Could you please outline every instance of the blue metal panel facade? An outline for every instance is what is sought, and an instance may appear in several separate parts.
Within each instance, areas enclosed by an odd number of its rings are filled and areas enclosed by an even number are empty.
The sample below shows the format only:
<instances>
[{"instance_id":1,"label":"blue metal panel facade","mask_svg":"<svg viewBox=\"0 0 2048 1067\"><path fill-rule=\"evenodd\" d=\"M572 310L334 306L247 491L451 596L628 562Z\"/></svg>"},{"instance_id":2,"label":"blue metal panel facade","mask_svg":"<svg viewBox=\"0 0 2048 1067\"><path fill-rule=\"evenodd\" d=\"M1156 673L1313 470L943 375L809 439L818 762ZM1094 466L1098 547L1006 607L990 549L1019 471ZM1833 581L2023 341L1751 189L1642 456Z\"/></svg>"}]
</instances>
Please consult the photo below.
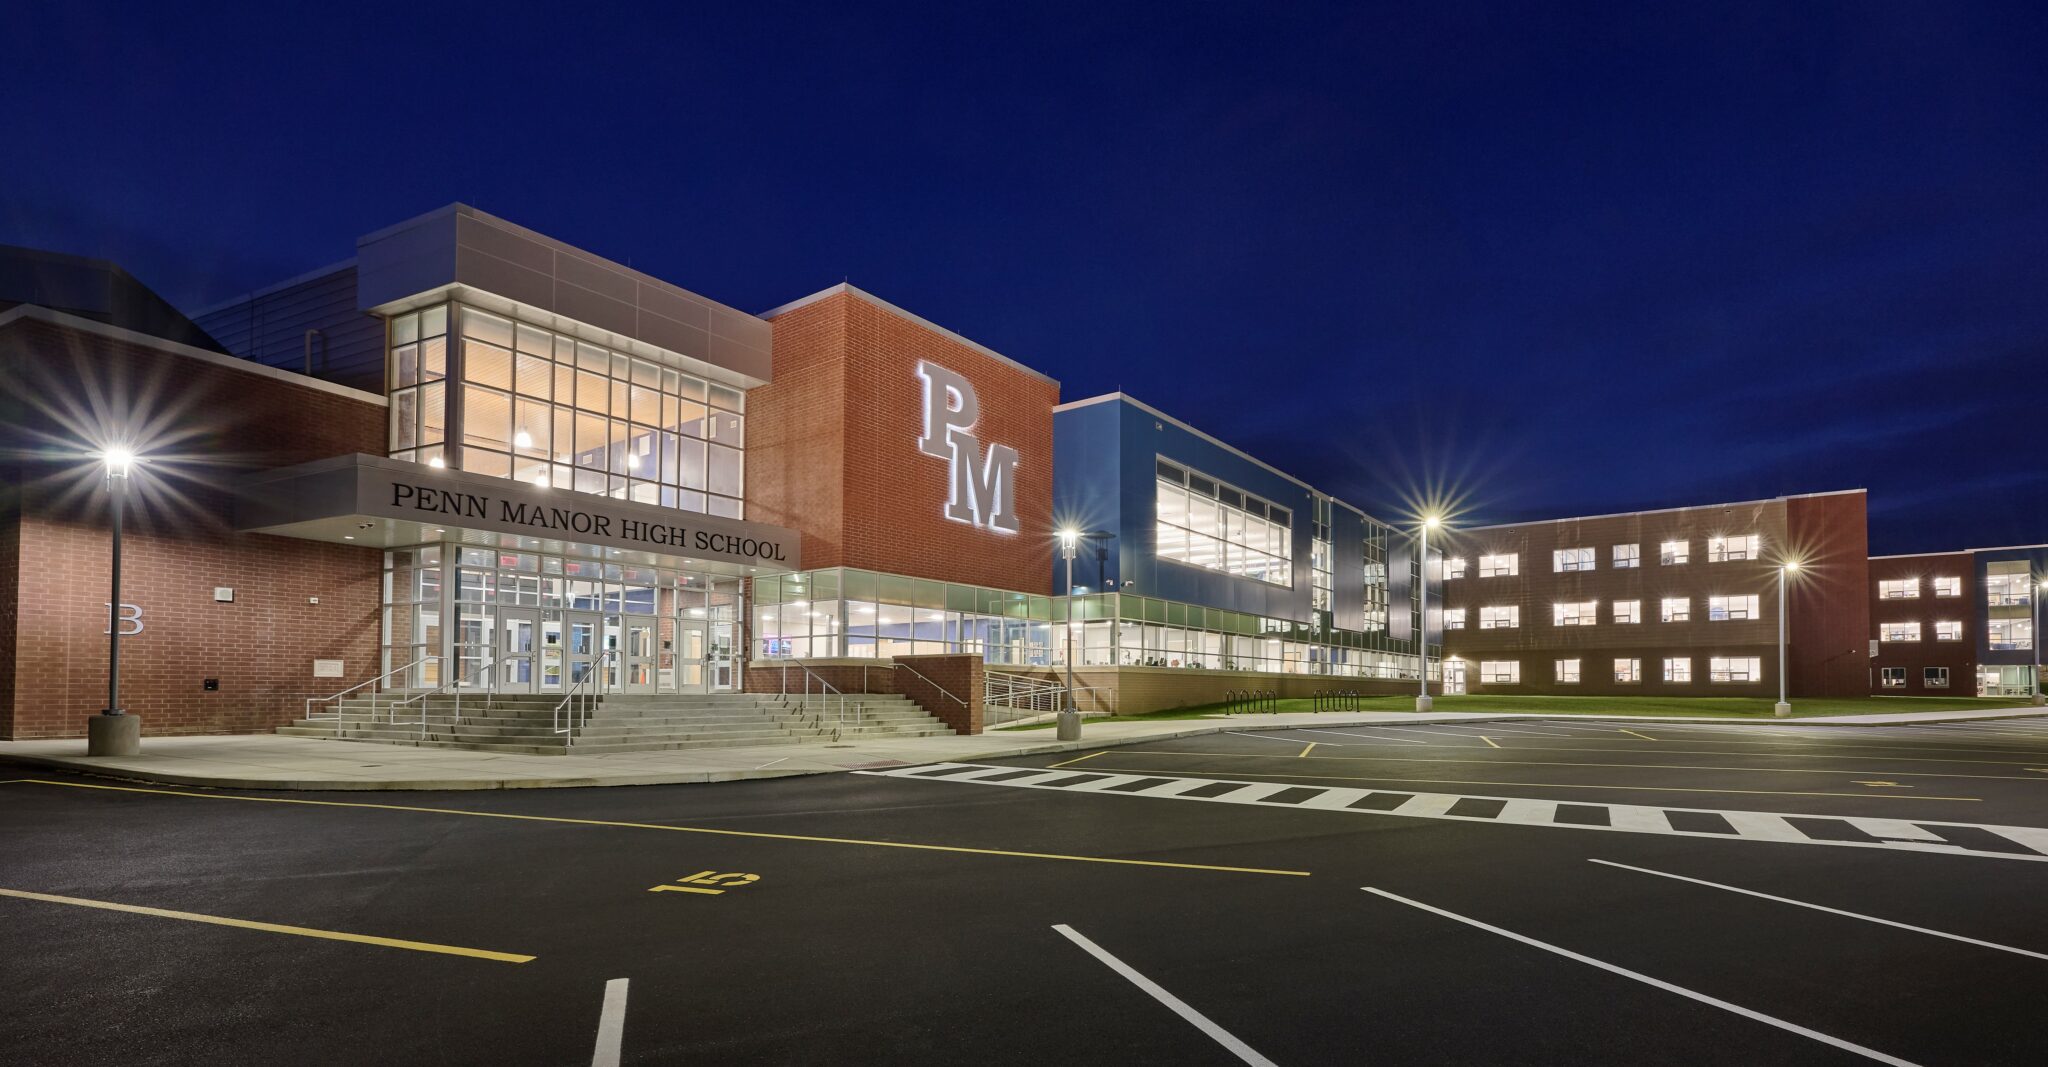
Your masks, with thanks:
<instances>
[{"instance_id":1,"label":"blue metal panel facade","mask_svg":"<svg viewBox=\"0 0 2048 1067\"><path fill-rule=\"evenodd\" d=\"M1975 637L1978 661L1983 664L2009 666L2030 666L2036 661L2034 648L1994 650L1990 648L1988 622L1992 617L2034 619L2039 618L2036 601L2041 595L2040 583L2048 574L2048 545L1974 551L1973 563L1979 602L1974 608L1978 617ZM2026 562L2029 579L2029 599L2024 607L2016 605L2002 610L1989 604L1986 597L1987 579L1992 563ZM2043 635L2037 629L2032 640L2039 642Z\"/></svg>"},{"instance_id":2,"label":"blue metal panel facade","mask_svg":"<svg viewBox=\"0 0 2048 1067\"><path fill-rule=\"evenodd\" d=\"M1113 534L1102 578L1123 592L1312 625L1312 548L1316 494L1313 488L1118 395L1065 408L1055 413L1054 519L1058 525ZM1156 552L1157 462L1160 458L1291 510L1291 585L1280 585L1160 558ZM1414 640L1413 538L1407 531L1391 530L1340 502L1332 502L1330 531L1332 551L1332 625L1344 631L1382 633L1366 602L1367 538L1377 533L1386 555L1386 638L1398 642ZM1085 541L1074 566L1076 588L1099 591L1096 559ZM1063 592L1064 567L1056 559L1051 588Z\"/></svg>"}]
</instances>

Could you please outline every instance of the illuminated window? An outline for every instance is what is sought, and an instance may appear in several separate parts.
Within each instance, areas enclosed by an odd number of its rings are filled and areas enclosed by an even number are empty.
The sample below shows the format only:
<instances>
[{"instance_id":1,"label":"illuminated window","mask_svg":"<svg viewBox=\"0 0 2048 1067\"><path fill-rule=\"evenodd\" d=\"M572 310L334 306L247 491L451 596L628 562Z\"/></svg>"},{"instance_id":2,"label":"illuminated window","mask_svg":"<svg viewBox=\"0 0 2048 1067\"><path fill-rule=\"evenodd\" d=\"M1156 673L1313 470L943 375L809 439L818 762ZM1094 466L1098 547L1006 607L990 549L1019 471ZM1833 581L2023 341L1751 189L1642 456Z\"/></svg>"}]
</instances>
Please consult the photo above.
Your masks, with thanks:
<instances>
[{"instance_id":1,"label":"illuminated window","mask_svg":"<svg viewBox=\"0 0 2048 1067\"><path fill-rule=\"evenodd\" d=\"M1958 597L1962 595L1961 581L1960 577L1936 577L1932 579L1934 596L1939 598L1944 597Z\"/></svg>"},{"instance_id":2,"label":"illuminated window","mask_svg":"<svg viewBox=\"0 0 2048 1067\"><path fill-rule=\"evenodd\" d=\"M1443 616L1443 625L1445 630L1463 630L1466 625L1466 609L1461 608L1445 609Z\"/></svg>"},{"instance_id":3,"label":"illuminated window","mask_svg":"<svg viewBox=\"0 0 2048 1067\"><path fill-rule=\"evenodd\" d=\"M1711 657L1709 679L1713 683L1747 683L1761 681L1761 659L1757 657Z\"/></svg>"},{"instance_id":4,"label":"illuminated window","mask_svg":"<svg viewBox=\"0 0 2048 1067\"><path fill-rule=\"evenodd\" d=\"M2006 561L1989 563L1984 581L1987 605L1995 606L2015 606L2031 604L2031 585L2030 564L2026 561Z\"/></svg>"},{"instance_id":5,"label":"illuminated window","mask_svg":"<svg viewBox=\"0 0 2048 1067\"><path fill-rule=\"evenodd\" d=\"M1760 536L1755 534L1727 537L1709 537L1708 542L1708 562L1718 562L1758 559L1760 551Z\"/></svg>"},{"instance_id":6,"label":"illuminated window","mask_svg":"<svg viewBox=\"0 0 2048 1067\"><path fill-rule=\"evenodd\" d=\"M1598 600L1590 600L1579 602L1561 602L1553 605L1554 616L1553 621L1555 626L1589 626L1597 624Z\"/></svg>"},{"instance_id":7,"label":"illuminated window","mask_svg":"<svg viewBox=\"0 0 2048 1067\"><path fill-rule=\"evenodd\" d=\"M2032 639L2032 621L2028 619L1992 619L1987 622L1987 640L1989 648L1996 651L2030 650L2033 646Z\"/></svg>"},{"instance_id":8,"label":"illuminated window","mask_svg":"<svg viewBox=\"0 0 2048 1067\"><path fill-rule=\"evenodd\" d=\"M1906 667L1885 667L1880 669L1882 688L1904 688L1907 683Z\"/></svg>"},{"instance_id":9,"label":"illuminated window","mask_svg":"<svg viewBox=\"0 0 2048 1067\"><path fill-rule=\"evenodd\" d=\"M1519 627L1519 606L1504 606L1482 607L1480 611L1480 630L1515 628Z\"/></svg>"},{"instance_id":10,"label":"illuminated window","mask_svg":"<svg viewBox=\"0 0 2048 1067\"><path fill-rule=\"evenodd\" d=\"M459 304L394 315L389 321L390 456L417 462L458 464L464 470L542 486L737 518L744 512L744 395L737 389L702 379L661 363L602 347L532 324ZM449 425L461 426L460 441L444 440ZM451 345L460 342L460 363L450 359ZM459 378L447 375L451 362L460 367Z\"/></svg>"},{"instance_id":11,"label":"illuminated window","mask_svg":"<svg viewBox=\"0 0 2048 1067\"><path fill-rule=\"evenodd\" d=\"M1934 633L1936 641L1960 641L1962 637L1962 623L1958 621L1935 621L1934 626Z\"/></svg>"},{"instance_id":12,"label":"illuminated window","mask_svg":"<svg viewBox=\"0 0 2048 1067\"><path fill-rule=\"evenodd\" d=\"M1614 663L1615 682L1620 683L1641 683L1641 660L1637 658L1615 658Z\"/></svg>"},{"instance_id":13,"label":"illuminated window","mask_svg":"<svg viewBox=\"0 0 2048 1067\"><path fill-rule=\"evenodd\" d=\"M1666 658L1663 662L1663 680L1668 683L1690 683L1692 679L1690 658Z\"/></svg>"},{"instance_id":14,"label":"illuminated window","mask_svg":"<svg viewBox=\"0 0 2048 1067\"><path fill-rule=\"evenodd\" d=\"M1928 667L1923 669L1923 685L1927 688L1949 688L1949 669L1945 667Z\"/></svg>"},{"instance_id":15,"label":"illuminated window","mask_svg":"<svg viewBox=\"0 0 2048 1067\"><path fill-rule=\"evenodd\" d=\"M1885 642L1917 642L1921 640L1921 629L1919 621L1911 622L1888 622L1882 624L1880 639Z\"/></svg>"},{"instance_id":16,"label":"illuminated window","mask_svg":"<svg viewBox=\"0 0 2048 1067\"><path fill-rule=\"evenodd\" d=\"M1661 622L1684 622L1690 620L1690 603L1689 598L1663 598L1661 602Z\"/></svg>"},{"instance_id":17,"label":"illuminated window","mask_svg":"<svg viewBox=\"0 0 2048 1067\"><path fill-rule=\"evenodd\" d=\"M1719 621L1753 619L1758 617L1759 597L1755 595L1745 596L1717 596L1709 597L1709 621Z\"/></svg>"},{"instance_id":18,"label":"illuminated window","mask_svg":"<svg viewBox=\"0 0 2048 1067\"><path fill-rule=\"evenodd\" d=\"M1513 576L1518 575L1518 553L1483 555L1478 558L1478 576L1484 578L1488 577Z\"/></svg>"},{"instance_id":19,"label":"illuminated window","mask_svg":"<svg viewBox=\"0 0 2048 1067\"><path fill-rule=\"evenodd\" d=\"M1560 684L1578 684L1581 680L1581 660L1575 659L1560 659L1555 661L1555 681Z\"/></svg>"},{"instance_id":20,"label":"illuminated window","mask_svg":"<svg viewBox=\"0 0 2048 1067\"><path fill-rule=\"evenodd\" d=\"M1162 460L1156 464L1157 517L1156 530L1158 558L1281 586L1293 585L1291 511L1202 474Z\"/></svg>"},{"instance_id":21,"label":"illuminated window","mask_svg":"<svg viewBox=\"0 0 2048 1067\"><path fill-rule=\"evenodd\" d=\"M1660 544L1660 564L1668 566L1684 564L1689 561L1689 542L1682 540L1666 541Z\"/></svg>"},{"instance_id":22,"label":"illuminated window","mask_svg":"<svg viewBox=\"0 0 2048 1067\"><path fill-rule=\"evenodd\" d=\"M1596 553L1592 547L1554 550L1553 555L1554 572L1589 571L1596 568Z\"/></svg>"},{"instance_id":23,"label":"illuminated window","mask_svg":"<svg viewBox=\"0 0 2048 1067\"><path fill-rule=\"evenodd\" d=\"M1884 599L1917 599L1920 595L1920 586L1917 577L1908 579L1884 580L1879 581L1879 598Z\"/></svg>"},{"instance_id":24,"label":"illuminated window","mask_svg":"<svg viewBox=\"0 0 2048 1067\"><path fill-rule=\"evenodd\" d=\"M1519 684L1519 661L1481 661L1480 670L1480 680L1482 684Z\"/></svg>"},{"instance_id":25,"label":"illuminated window","mask_svg":"<svg viewBox=\"0 0 2048 1067\"><path fill-rule=\"evenodd\" d=\"M1612 566L1617 569L1632 569L1640 567L1640 549L1639 544L1631 544L1613 545L1612 552Z\"/></svg>"},{"instance_id":26,"label":"illuminated window","mask_svg":"<svg viewBox=\"0 0 2048 1067\"><path fill-rule=\"evenodd\" d=\"M1617 624L1639 624L1641 620L1641 606L1639 600L1615 600L1612 606L1612 612L1613 622Z\"/></svg>"},{"instance_id":27,"label":"illuminated window","mask_svg":"<svg viewBox=\"0 0 2048 1067\"><path fill-rule=\"evenodd\" d=\"M1467 562L1463 557L1449 557L1442 560L1443 579L1461 579L1466 576Z\"/></svg>"}]
</instances>

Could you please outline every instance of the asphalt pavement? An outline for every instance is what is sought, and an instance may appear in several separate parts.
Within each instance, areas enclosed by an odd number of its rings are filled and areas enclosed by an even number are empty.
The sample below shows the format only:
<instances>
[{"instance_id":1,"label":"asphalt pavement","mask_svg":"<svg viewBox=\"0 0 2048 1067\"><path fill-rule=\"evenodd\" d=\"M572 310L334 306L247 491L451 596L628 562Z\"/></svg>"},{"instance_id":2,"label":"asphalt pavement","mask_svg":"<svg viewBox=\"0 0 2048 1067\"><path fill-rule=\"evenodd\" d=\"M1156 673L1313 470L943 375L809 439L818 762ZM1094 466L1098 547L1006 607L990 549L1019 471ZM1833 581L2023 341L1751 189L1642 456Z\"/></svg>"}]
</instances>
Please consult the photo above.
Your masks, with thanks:
<instances>
[{"instance_id":1,"label":"asphalt pavement","mask_svg":"<svg viewBox=\"0 0 2048 1067\"><path fill-rule=\"evenodd\" d=\"M2048 740L2041 721L1856 729L1588 722L1241 733L873 774L705 785L483 793L265 794L22 771L0 786L0 971L11 998L0 1032L8 1063L656 1064L708 1057L739 1063L2036 1063L2048 1058L2037 1007L2048 988L2048 929L2038 920L2048 849Z\"/></svg>"}]
</instances>

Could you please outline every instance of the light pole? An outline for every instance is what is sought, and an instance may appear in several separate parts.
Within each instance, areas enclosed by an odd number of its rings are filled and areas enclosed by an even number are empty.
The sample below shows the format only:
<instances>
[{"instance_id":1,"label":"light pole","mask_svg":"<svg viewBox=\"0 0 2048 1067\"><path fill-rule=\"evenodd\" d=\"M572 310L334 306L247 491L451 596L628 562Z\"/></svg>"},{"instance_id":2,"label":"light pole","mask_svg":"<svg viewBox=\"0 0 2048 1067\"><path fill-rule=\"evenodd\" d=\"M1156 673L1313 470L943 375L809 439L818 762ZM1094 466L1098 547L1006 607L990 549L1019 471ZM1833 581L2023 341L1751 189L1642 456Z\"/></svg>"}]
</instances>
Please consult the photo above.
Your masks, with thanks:
<instances>
[{"instance_id":1,"label":"light pole","mask_svg":"<svg viewBox=\"0 0 2048 1067\"><path fill-rule=\"evenodd\" d=\"M1416 705L1416 712L1430 712L1433 705L1428 689L1427 678L1428 655L1427 650L1427 627L1428 531L1441 523L1439 516L1433 514L1424 517L1418 531L1419 541L1418 591L1420 609L1417 640L1420 656L1419 689Z\"/></svg>"},{"instance_id":2,"label":"light pole","mask_svg":"<svg viewBox=\"0 0 2048 1067\"><path fill-rule=\"evenodd\" d=\"M1061 709L1057 717L1056 738L1063 741L1079 740L1081 735L1080 715L1074 703L1073 649L1072 644L1075 603L1073 599L1073 566L1080 537L1079 531L1067 527L1059 532L1061 551L1065 564L1065 582L1063 593L1065 608L1063 624L1065 631L1065 664L1066 682Z\"/></svg>"},{"instance_id":3,"label":"light pole","mask_svg":"<svg viewBox=\"0 0 2048 1067\"><path fill-rule=\"evenodd\" d=\"M1788 576L1799 571L1800 563L1793 559L1782 564L1778 570L1778 662L1779 696L1774 708L1774 717L1790 717L1791 707L1788 701L1786 667L1786 586Z\"/></svg>"},{"instance_id":4,"label":"light pole","mask_svg":"<svg viewBox=\"0 0 2048 1067\"><path fill-rule=\"evenodd\" d=\"M121 599L121 568L123 516L129 476L137 457L127 447L113 446L100 453L110 499L111 527L111 592L108 607L109 668L107 706L88 722L88 756L137 755L140 749L140 725L138 717L127 715L121 707L119 691L119 653L122 624Z\"/></svg>"}]
</instances>

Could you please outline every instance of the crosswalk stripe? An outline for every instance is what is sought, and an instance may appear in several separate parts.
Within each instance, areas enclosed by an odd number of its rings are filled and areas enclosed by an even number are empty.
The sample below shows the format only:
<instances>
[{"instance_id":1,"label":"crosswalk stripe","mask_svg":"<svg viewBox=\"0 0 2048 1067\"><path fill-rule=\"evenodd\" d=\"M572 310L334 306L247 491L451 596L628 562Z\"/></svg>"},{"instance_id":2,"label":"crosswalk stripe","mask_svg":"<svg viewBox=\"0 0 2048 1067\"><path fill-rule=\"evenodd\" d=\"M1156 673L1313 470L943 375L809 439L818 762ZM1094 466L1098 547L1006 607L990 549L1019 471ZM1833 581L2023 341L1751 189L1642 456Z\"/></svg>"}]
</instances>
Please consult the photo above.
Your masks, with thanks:
<instances>
[{"instance_id":1,"label":"crosswalk stripe","mask_svg":"<svg viewBox=\"0 0 2048 1067\"><path fill-rule=\"evenodd\" d=\"M1256 806L1313 809L1326 812L1712 838L1732 840L1869 848L2048 862L2048 827L2008 826L1924 820L1670 807L1592 802L1248 782L1208 777L1099 773L1069 785L1056 784L1076 778L1071 772L1053 771L1044 776L1002 777L1021 768L973 764L942 764L855 772L897 779ZM1706 829L1698 816L1717 816L1730 830ZM1830 839L1830 827L1835 837L1850 828L1874 840ZM1966 831L1950 837L1939 833L1942 828Z\"/></svg>"}]
</instances>

